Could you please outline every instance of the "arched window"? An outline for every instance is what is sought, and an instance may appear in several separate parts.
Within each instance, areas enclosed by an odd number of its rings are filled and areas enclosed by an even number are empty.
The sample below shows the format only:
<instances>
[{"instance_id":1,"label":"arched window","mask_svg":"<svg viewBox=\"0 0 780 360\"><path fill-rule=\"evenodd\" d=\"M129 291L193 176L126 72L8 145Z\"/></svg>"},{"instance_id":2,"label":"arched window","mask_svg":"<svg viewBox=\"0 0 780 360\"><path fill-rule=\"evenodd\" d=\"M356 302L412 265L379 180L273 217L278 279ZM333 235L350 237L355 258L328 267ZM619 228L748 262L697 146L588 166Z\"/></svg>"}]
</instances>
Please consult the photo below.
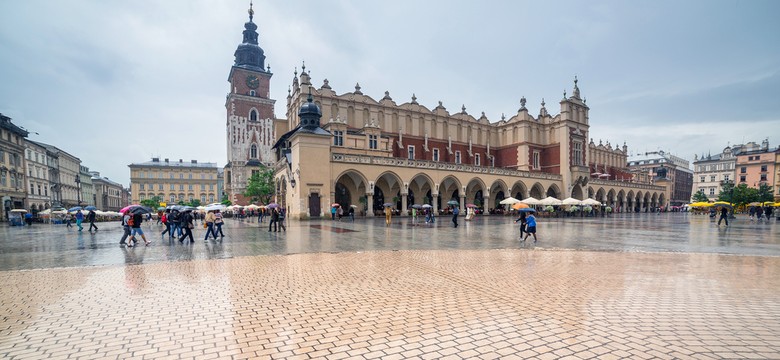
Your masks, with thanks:
<instances>
[{"instance_id":1,"label":"arched window","mask_svg":"<svg viewBox=\"0 0 780 360\"><path fill-rule=\"evenodd\" d=\"M257 146L254 144L252 144L250 150L250 158L255 159L257 158Z\"/></svg>"},{"instance_id":2,"label":"arched window","mask_svg":"<svg viewBox=\"0 0 780 360\"><path fill-rule=\"evenodd\" d=\"M250 120L253 121L257 121L257 113L254 109L250 111Z\"/></svg>"}]
</instances>

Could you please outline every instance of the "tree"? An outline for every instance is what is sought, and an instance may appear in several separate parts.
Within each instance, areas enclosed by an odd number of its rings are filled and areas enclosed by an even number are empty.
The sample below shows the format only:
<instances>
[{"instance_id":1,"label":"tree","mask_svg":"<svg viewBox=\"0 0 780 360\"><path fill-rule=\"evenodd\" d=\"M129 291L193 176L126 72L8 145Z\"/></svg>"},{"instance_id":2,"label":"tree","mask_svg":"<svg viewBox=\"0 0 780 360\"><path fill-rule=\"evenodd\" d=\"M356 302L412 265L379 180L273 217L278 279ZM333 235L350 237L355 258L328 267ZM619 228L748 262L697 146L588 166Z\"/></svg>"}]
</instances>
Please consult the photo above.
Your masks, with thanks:
<instances>
[{"instance_id":1,"label":"tree","mask_svg":"<svg viewBox=\"0 0 780 360\"><path fill-rule=\"evenodd\" d=\"M265 167L263 167L260 171L256 172L249 178L246 190L244 192L244 196L250 197L253 202L260 200L265 204L269 203L275 192L274 174L272 169Z\"/></svg>"},{"instance_id":2,"label":"tree","mask_svg":"<svg viewBox=\"0 0 780 360\"><path fill-rule=\"evenodd\" d=\"M227 194L224 194L222 198L220 203L223 205L228 206L232 205L232 203L228 198Z\"/></svg>"},{"instance_id":3,"label":"tree","mask_svg":"<svg viewBox=\"0 0 780 360\"><path fill-rule=\"evenodd\" d=\"M162 200L159 196L154 196L154 197L147 199L139 201L141 205L151 208L156 211L157 207L159 207Z\"/></svg>"},{"instance_id":4,"label":"tree","mask_svg":"<svg viewBox=\"0 0 780 360\"><path fill-rule=\"evenodd\" d=\"M709 200L702 189L701 189L693 195L692 200L695 202L708 202Z\"/></svg>"},{"instance_id":5,"label":"tree","mask_svg":"<svg viewBox=\"0 0 780 360\"><path fill-rule=\"evenodd\" d=\"M772 187L764 183L762 183L757 190L757 194L758 200L756 200L762 202L773 201L774 199L774 192Z\"/></svg>"},{"instance_id":6,"label":"tree","mask_svg":"<svg viewBox=\"0 0 780 360\"><path fill-rule=\"evenodd\" d=\"M185 204L188 206L197 207L201 205L201 203L199 199L193 199Z\"/></svg>"},{"instance_id":7,"label":"tree","mask_svg":"<svg viewBox=\"0 0 780 360\"><path fill-rule=\"evenodd\" d=\"M733 182L727 181L721 181L721 190L718 196L717 201L723 201L731 203L735 203L732 200L732 196L734 192L735 187Z\"/></svg>"}]
</instances>

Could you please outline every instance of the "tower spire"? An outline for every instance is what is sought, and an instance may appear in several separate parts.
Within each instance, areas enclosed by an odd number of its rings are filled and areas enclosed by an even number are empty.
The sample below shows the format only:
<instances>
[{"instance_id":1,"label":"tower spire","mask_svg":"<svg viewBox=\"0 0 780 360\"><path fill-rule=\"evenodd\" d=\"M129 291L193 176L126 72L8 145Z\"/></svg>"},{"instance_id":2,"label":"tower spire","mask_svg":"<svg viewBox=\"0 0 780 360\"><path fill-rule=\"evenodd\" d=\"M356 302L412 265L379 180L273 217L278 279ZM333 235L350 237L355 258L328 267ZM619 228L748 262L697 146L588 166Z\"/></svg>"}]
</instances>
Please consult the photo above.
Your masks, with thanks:
<instances>
[{"instance_id":1,"label":"tower spire","mask_svg":"<svg viewBox=\"0 0 780 360\"><path fill-rule=\"evenodd\" d=\"M253 8L253 4L251 0L250 3L250 7L248 11L249 15L249 19L251 23L252 22L254 13Z\"/></svg>"},{"instance_id":2,"label":"tower spire","mask_svg":"<svg viewBox=\"0 0 780 360\"><path fill-rule=\"evenodd\" d=\"M266 72L265 63L264 65L265 58L264 51L258 44L258 37L259 35L257 31L258 27L253 21L254 13L252 0L250 3L250 8L248 9L249 21L244 24L243 38L242 42L234 53L235 59L234 65L247 68L261 72Z\"/></svg>"}]
</instances>

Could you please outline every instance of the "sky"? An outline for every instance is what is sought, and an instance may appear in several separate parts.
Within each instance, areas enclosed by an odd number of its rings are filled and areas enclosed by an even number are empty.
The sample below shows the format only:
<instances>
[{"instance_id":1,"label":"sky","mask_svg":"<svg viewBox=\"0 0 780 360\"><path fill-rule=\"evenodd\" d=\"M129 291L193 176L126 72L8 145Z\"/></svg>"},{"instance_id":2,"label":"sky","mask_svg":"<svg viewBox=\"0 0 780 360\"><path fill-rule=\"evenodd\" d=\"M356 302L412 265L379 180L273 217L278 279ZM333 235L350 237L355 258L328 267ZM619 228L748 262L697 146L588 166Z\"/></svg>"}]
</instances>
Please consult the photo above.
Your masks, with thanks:
<instances>
[{"instance_id":1,"label":"sky","mask_svg":"<svg viewBox=\"0 0 780 360\"><path fill-rule=\"evenodd\" d=\"M359 81L363 93L379 100L387 90L397 103L408 102L414 93L419 103L433 109L440 100L451 113L459 112L462 105L477 118L483 110L492 123L517 113L520 97L526 97L531 114L537 115L543 98L550 113L557 115L564 90L571 96L574 76L590 109L590 138L627 146L631 154L662 150L693 161L694 154L719 153L728 145L768 139L771 148L780 144L780 113L776 109L780 92L780 1L458 1L346 1L255 1L254 8L260 43L272 72L271 97L276 100L275 117L285 118L287 88L304 61L316 87L326 78L338 94L352 92ZM154 157L226 164L225 97L229 90L227 79L247 18L248 0L0 1L0 112L31 132L29 139L52 144L80 158L84 166L124 185L129 185L129 164L149 161Z\"/></svg>"}]
</instances>

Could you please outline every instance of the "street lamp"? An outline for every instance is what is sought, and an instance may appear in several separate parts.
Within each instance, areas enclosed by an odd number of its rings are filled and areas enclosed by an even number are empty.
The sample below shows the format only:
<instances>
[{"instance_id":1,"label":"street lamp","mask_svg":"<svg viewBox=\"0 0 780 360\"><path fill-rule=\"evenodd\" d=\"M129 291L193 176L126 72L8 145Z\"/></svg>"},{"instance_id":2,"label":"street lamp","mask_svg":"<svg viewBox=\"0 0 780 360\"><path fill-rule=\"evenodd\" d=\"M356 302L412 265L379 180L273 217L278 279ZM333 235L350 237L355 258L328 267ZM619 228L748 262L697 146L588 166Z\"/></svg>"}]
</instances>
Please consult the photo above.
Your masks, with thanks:
<instances>
[{"instance_id":1,"label":"street lamp","mask_svg":"<svg viewBox=\"0 0 780 360\"><path fill-rule=\"evenodd\" d=\"M78 174L76 174L75 179L75 181L77 185L77 206L80 206L81 202L80 197L80 182L81 184L80 175Z\"/></svg>"}]
</instances>

